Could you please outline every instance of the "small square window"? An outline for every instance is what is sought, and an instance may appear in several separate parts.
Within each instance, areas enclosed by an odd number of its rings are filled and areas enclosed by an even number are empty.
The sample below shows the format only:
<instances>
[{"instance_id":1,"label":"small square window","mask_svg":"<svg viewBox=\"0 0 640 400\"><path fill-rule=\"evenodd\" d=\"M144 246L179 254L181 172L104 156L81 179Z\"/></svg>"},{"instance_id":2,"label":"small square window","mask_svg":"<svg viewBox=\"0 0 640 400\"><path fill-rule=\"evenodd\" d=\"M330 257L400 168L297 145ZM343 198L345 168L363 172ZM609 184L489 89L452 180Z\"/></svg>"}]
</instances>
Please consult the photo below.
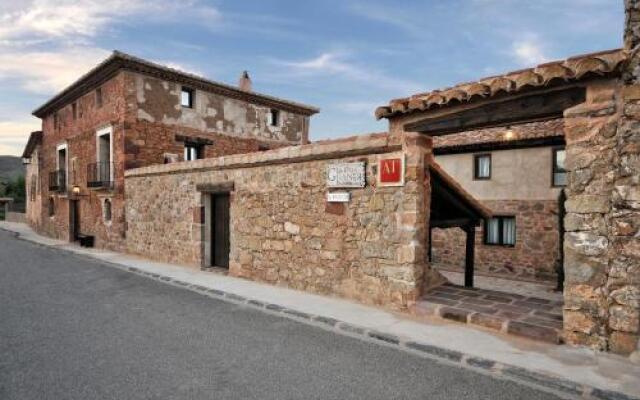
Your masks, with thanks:
<instances>
[{"instance_id":1,"label":"small square window","mask_svg":"<svg viewBox=\"0 0 640 400\"><path fill-rule=\"evenodd\" d=\"M269 126L279 126L280 122L280 114L279 110L275 109L270 109L268 113L267 114L267 122Z\"/></svg>"},{"instance_id":2,"label":"small square window","mask_svg":"<svg viewBox=\"0 0 640 400\"><path fill-rule=\"evenodd\" d=\"M98 88L97 88L95 93L96 95L95 100L96 98L96 108L101 108L103 105L102 88L100 87Z\"/></svg>"},{"instance_id":3,"label":"small square window","mask_svg":"<svg viewBox=\"0 0 640 400\"><path fill-rule=\"evenodd\" d=\"M491 245L514 246L516 241L516 230L515 217L511 216L500 216L491 218L485 221L484 241L486 245Z\"/></svg>"},{"instance_id":4,"label":"small square window","mask_svg":"<svg viewBox=\"0 0 640 400\"><path fill-rule=\"evenodd\" d=\"M567 182L567 173L565 167L565 162L566 152L563 146L559 148L553 148L552 171L552 187L562 187L566 186Z\"/></svg>"},{"instance_id":5,"label":"small square window","mask_svg":"<svg viewBox=\"0 0 640 400\"><path fill-rule=\"evenodd\" d=\"M193 90L185 87L182 87L181 94L181 103L182 107L193 108L194 92Z\"/></svg>"},{"instance_id":6,"label":"small square window","mask_svg":"<svg viewBox=\"0 0 640 400\"><path fill-rule=\"evenodd\" d=\"M184 152L184 161L190 161L204 158L204 146L200 144L190 143L185 143Z\"/></svg>"},{"instance_id":7,"label":"small square window","mask_svg":"<svg viewBox=\"0 0 640 400\"><path fill-rule=\"evenodd\" d=\"M491 177L491 154L478 154L474 156L474 180L489 180Z\"/></svg>"}]
</instances>

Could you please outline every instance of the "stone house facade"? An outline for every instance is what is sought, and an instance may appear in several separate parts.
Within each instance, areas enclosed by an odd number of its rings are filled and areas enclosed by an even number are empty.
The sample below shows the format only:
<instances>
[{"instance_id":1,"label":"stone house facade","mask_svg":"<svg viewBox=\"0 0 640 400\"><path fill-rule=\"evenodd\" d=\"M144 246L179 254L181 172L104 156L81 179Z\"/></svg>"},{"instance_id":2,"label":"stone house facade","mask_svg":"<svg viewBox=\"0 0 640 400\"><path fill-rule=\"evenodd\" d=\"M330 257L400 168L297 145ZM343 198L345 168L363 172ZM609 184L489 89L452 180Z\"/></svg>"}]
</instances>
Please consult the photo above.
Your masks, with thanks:
<instances>
[{"instance_id":1,"label":"stone house facade","mask_svg":"<svg viewBox=\"0 0 640 400\"><path fill-rule=\"evenodd\" d=\"M276 147L302 144L307 141L310 116L319 110L312 107L252 92L248 75L243 75L243 88L230 86L168 68L115 51L110 57L36 110L33 114L42 119L42 136L38 151L30 155L31 165L37 166L37 200L29 203L30 222L39 232L61 239L74 240L81 236L92 236L97 247L121 250L126 249L126 223L124 197L124 170L155 164L263 150Z\"/></svg>"},{"instance_id":2,"label":"stone house facade","mask_svg":"<svg viewBox=\"0 0 640 400\"><path fill-rule=\"evenodd\" d=\"M506 278L539 281L557 281L557 269L561 267L561 214L560 193L566 182L566 174L563 170L564 141L563 120L559 118L550 120L463 132L434 137L434 151L437 162L475 197L492 210L495 217L476 228L475 273ZM433 228L431 261L436 268L459 271L464 269L465 233L457 228L440 229ZM513 219L512 231L500 230L500 219ZM485 176L477 176L479 164L478 158L482 158Z\"/></svg>"}]
</instances>

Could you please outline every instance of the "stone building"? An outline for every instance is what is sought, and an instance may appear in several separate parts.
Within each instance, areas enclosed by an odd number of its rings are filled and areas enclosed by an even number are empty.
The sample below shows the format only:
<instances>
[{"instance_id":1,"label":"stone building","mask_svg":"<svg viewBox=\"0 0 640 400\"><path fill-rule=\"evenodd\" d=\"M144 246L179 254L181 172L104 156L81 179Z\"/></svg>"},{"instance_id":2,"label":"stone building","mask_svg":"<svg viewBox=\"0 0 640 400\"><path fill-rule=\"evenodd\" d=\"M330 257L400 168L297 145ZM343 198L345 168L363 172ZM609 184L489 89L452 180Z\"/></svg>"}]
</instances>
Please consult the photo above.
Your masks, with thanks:
<instances>
[{"instance_id":1,"label":"stone building","mask_svg":"<svg viewBox=\"0 0 640 400\"><path fill-rule=\"evenodd\" d=\"M565 341L626 355L640 350L640 0L626 0L625 48L584 55L394 100L376 110L376 117L389 120L389 133L307 144L308 117L317 109L249 92L245 75L242 90L206 81L117 53L34 113L43 118L42 141L33 140L31 176L40 176L42 203L36 227L57 237L73 237L74 232L93 234L102 245L161 260L203 268L228 268L228 274L325 294L331 294L411 312L426 294L441 291L445 279L430 265L429 254L436 261L445 254L458 266L462 250L447 249L463 235L443 232L460 228L464 232L466 285L472 285L476 257L479 270L518 278L550 279L560 261L566 278L560 328ZM482 321L482 326L505 326L499 315L489 315L476 303L474 312L449 306L446 313L458 321ZM115 166L107 176L94 166L108 161ZM536 326L524 321L516 325L520 331L537 330ZM566 201L556 198L565 184ZM92 218L69 218L88 213Z\"/></svg>"},{"instance_id":2,"label":"stone building","mask_svg":"<svg viewBox=\"0 0 640 400\"><path fill-rule=\"evenodd\" d=\"M38 137L38 147L30 141L24 154L30 162L29 185L36 184L34 200L28 202L29 220L37 230L50 236L65 239L92 238L99 247L124 250L127 224L125 219L124 190L124 170L155 164L263 150L277 147L302 144L308 141L309 117L317 112L316 108L253 92L248 74L243 72L239 87L234 87L168 68L115 51L111 56L32 113L42 119L42 132Z\"/></svg>"},{"instance_id":3,"label":"stone building","mask_svg":"<svg viewBox=\"0 0 640 400\"><path fill-rule=\"evenodd\" d=\"M565 145L562 117L548 120L467 131L434 137L434 153L439 164L475 197L492 210L494 217L477 228L475 256L475 273L504 278L556 283L557 271L561 266L561 222L563 205L559 195L566 182L566 173L564 169ZM459 229L442 229L434 228L432 232L432 263L435 267L447 270L460 270L464 268L465 234Z\"/></svg>"}]
</instances>

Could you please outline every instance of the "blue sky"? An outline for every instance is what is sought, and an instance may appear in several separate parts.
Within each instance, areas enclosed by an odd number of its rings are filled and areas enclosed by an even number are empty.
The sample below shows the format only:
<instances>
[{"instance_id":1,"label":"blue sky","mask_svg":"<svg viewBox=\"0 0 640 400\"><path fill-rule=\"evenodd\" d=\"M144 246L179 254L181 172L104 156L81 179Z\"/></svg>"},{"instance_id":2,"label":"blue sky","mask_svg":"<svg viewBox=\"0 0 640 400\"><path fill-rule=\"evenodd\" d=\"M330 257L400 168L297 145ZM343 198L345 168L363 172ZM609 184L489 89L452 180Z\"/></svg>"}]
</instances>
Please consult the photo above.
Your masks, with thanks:
<instances>
[{"instance_id":1,"label":"blue sky","mask_svg":"<svg viewBox=\"0 0 640 400\"><path fill-rule=\"evenodd\" d=\"M235 84L242 70L249 70L256 91L319 106L322 112L311 119L312 140L385 130L387 125L373 118L374 108L393 98L447 86L582 53L622 47L623 0L448 0L396 1L376 0L360 1L246 0L242 1L168 0L0 0L0 154L20 154L30 131L39 129L39 121L29 113L116 49L220 81Z\"/></svg>"}]
</instances>

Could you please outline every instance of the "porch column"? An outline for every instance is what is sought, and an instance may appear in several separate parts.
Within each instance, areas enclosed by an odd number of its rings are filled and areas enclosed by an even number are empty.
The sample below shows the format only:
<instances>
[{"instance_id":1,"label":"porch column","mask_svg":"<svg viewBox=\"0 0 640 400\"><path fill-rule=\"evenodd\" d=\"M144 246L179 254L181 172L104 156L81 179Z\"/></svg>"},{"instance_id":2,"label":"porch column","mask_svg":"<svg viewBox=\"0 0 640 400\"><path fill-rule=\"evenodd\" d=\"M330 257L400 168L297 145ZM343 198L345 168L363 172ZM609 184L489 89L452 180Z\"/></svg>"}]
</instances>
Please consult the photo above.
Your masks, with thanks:
<instances>
[{"instance_id":1,"label":"porch column","mask_svg":"<svg viewBox=\"0 0 640 400\"><path fill-rule=\"evenodd\" d=\"M465 264L465 269L464 286L469 288L473 287L474 275L474 261L475 255L474 251L475 247L475 225L469 225L464 228L466 235L466 241Z\"/></svg>"}]
</instances>

